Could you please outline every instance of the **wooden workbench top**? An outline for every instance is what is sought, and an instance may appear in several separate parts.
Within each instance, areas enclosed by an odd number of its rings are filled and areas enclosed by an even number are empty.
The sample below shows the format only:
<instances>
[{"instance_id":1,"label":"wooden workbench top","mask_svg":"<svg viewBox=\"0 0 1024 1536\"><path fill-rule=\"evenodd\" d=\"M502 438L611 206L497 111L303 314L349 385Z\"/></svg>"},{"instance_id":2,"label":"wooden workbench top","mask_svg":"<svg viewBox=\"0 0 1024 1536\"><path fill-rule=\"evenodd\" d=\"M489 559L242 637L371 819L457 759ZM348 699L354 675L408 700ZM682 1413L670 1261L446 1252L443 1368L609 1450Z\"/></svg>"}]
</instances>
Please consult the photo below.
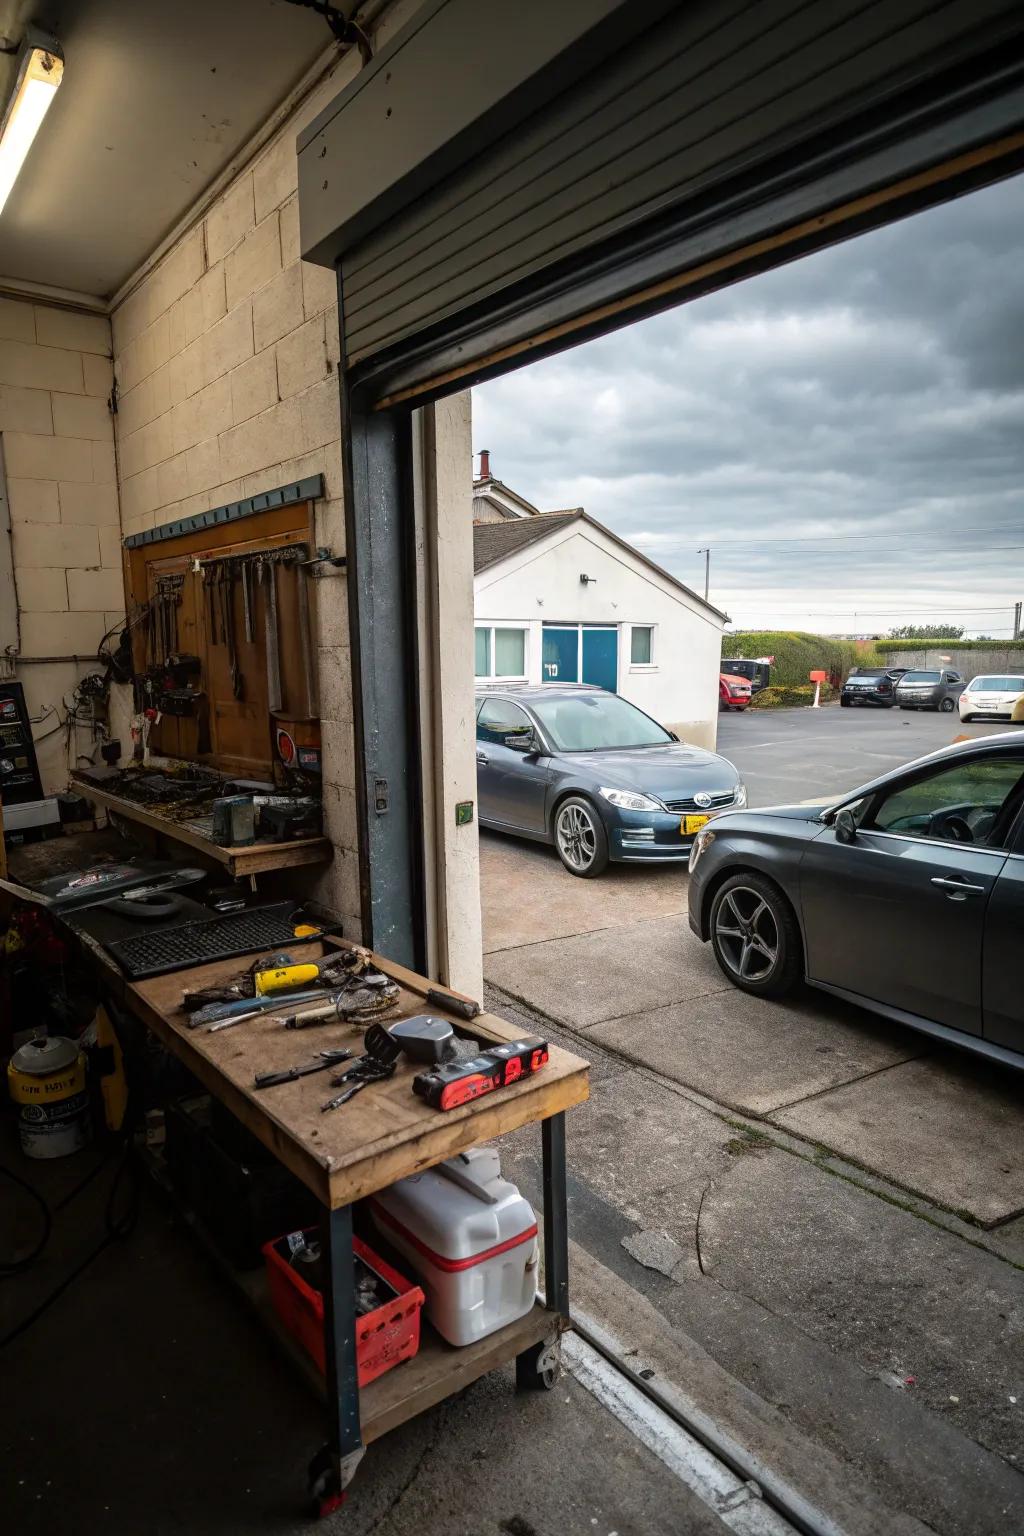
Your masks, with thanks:
<instances>
[{"instance_id":1,"label":"wooden workbench top","mask_svg":"<svg viewBox=\"0 0 1024 1536\"><path fill-rule=\"evenodd\" d=\"M259 1092L253 1088L254 1074L286 1068L313 1058L321 1049L344 1046L361 1055L363 1030L340 1022L304 1030L285 1030L278 1015L256 1018L218 1032L189 1028L179 1005L183 992L225 980L250 964L245 958L214 963L127 985L124 1001L196 1077L329 1207L342 1206L492 1138L564 1110L588 1098L588 1062L552 1045L549 1063L535 1075L456 1110L441 1113L414 1096L411 1079L424 1068L401 1059L393 1078L371 1084L337 1110L321 1114L321 1105L335 1092L326 1071ZM482 1014L469 1025L425 1003L428 981L377 956L378 967L401 984L400 1013L383 1022L424 1012L450 1019L459 1034L483 1041L510 1041L523 1033L494 1015ZM320 957L324 944L289 945L296 960ZM283 1000L280 1015L295 1011Z\"/></svg>"}]
</instances>

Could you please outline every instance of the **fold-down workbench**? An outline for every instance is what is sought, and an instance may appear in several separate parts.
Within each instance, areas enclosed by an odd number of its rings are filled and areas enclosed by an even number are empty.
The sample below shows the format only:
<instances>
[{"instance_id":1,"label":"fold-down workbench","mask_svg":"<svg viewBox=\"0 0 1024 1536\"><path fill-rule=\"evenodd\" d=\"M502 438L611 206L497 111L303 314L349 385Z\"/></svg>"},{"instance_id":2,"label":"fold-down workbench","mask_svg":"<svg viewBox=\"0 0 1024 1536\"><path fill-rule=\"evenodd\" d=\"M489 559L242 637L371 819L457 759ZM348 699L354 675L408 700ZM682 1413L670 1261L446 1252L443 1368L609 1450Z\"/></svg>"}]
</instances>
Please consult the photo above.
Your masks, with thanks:
<instances>
[{"instance_id":1,"label":"fold-down workbench","mask_svg":"<svg viewBox=\"0 0 1024 1536\"><path fill-rule=\"evenodd\" d=\"M342 1023L304 1034L284 1030L278 1018L253 1019L224 1031L190 1030L179 1007L182 991L216 983L239 969L239 961L224 961L126 986L122 1001L203 1084L312 1191L322 1205L323 1244L328 1263L325 1304L328 1447L318 1462L320 1505L333 1508L354 1474L366 1444L503 1363L515 1359L521 1384L550 1384L558 1337L568 1321L568 1294L564 1111L588 1097L588 1063L554 1046L548 1064L534 1076L447 1113L432 1109L411 1092L416 1068L403 1059L392 1078L372 1085L336 1112L322 1114L320 1107L329 1094L326 1074L307 1077L258 1094L253 1087L254 1074L288 1067L326 1045L348 1045L358 1054L363 1032ZM351 1203L457 1153L538 1121L542 1123L545 1296L525 1318L475 1344L458 1349L446 1344L424 1322L419 1353L360 1391L357 1385ZM426 1011L449 1019L458 1032L486 1042L513 1041L519 1032L499 1018L485 1013L468 1024L424 1001L430 982L377 956L374 962L401 985L401 1017ZM289 948L296 960L318 957L326 948L321 942Z\"/></svg>"}]
</instances>

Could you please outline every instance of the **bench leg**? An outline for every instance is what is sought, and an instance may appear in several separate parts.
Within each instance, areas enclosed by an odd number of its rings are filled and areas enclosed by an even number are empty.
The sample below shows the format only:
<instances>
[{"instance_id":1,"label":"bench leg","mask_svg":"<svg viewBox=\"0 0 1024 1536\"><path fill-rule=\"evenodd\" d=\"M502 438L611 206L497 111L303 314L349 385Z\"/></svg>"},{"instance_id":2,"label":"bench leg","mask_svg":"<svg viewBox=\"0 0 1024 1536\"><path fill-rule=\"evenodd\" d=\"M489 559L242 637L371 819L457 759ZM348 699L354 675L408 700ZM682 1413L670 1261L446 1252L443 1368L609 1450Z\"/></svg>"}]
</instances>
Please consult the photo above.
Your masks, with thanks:
<instances>
[{"instance_id":1,"label":"bench leg","mask_svg":"<svg viewBox=\"0 0 1024 1536\"><path fill-rule=\"evenodd\" d=\"M338 1508L365 1452L361 1437L355 1325L356 1319L351 1207L324 1212L322 1224L322 1249L325 1259L324 1306L326 1385L329 1441L310 1466L310 1491L321 1517Z\"/></svg>"},{"instance_id":2,"label":"bench leg","mask_svg":"<svg viewBox=\"0 0 1024 1536\"><path fill-rule=\"evenodd\" d=\"M545 1290L546 1306L568 1322L569 1316L568 1283L568 1239L566 1171L565 1120L563 1111L542 1121L544 1233Z\"/></svg>"}]
</instances>

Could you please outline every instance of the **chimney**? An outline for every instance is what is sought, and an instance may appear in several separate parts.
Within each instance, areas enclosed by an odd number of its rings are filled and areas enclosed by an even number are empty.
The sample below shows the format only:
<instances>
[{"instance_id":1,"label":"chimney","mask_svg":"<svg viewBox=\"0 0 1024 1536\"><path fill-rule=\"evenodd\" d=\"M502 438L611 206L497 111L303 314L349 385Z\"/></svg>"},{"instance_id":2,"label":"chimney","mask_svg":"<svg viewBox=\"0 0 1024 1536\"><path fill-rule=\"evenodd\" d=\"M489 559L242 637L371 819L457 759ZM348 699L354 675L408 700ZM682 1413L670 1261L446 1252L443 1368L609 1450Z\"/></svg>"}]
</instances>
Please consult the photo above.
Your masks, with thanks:
<instances>
[{"instance_id":1,"label":"chimney","mask_svg":"<svg viewBox=\"0 0 1024 1536\"><path fill-rule=\"evenodd\" d=\"M483 449L480 453L480 473L479 478L482 480L489 480L491 475L489 457L489 450Z\"/></svg>"}]
</instances>

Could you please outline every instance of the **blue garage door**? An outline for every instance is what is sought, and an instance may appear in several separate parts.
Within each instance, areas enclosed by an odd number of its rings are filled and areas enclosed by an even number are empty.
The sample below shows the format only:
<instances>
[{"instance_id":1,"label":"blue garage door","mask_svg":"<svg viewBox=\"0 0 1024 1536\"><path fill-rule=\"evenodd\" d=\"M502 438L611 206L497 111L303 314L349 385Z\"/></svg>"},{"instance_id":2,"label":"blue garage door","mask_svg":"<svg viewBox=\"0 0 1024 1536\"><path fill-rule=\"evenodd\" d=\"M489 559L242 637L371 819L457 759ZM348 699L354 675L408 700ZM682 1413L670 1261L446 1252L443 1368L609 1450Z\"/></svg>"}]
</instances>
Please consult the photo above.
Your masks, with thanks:
<instances>
[{"instance_id":1,"label":"blue garage door","mask_svg":"<svg viewBox=\"0 0 1024 1536\"><path fill-rule=\"evenodd\" d=\"M571 683L579 681L579 626L553 627L545 626L543 632L542 663L542 681L553 683Z\"/></svg>"},{"instance_id":2,"label":"blue garage door","mask_svg":"<svg viewBox=\"0 0 1024 1536\"><path fill-rule=\"evenodd\" d=\"M570 683L581 682L598 686L614 692L617 686L618 629L613 626L545 625L543 631L542 666L542 681L550 683Z\"/></svg>"},{"instance_id":3,"label":"blue garage door","mask_svg":"<svg viewBox=\"0 0 1024 1536\"><path fill-rule=\"evenodd\" d=\"M618 633L615 628L601 628L583 627L582 636L583 682L615 692L617 685L617 653Z\"/></svg>"}]
</instances>

